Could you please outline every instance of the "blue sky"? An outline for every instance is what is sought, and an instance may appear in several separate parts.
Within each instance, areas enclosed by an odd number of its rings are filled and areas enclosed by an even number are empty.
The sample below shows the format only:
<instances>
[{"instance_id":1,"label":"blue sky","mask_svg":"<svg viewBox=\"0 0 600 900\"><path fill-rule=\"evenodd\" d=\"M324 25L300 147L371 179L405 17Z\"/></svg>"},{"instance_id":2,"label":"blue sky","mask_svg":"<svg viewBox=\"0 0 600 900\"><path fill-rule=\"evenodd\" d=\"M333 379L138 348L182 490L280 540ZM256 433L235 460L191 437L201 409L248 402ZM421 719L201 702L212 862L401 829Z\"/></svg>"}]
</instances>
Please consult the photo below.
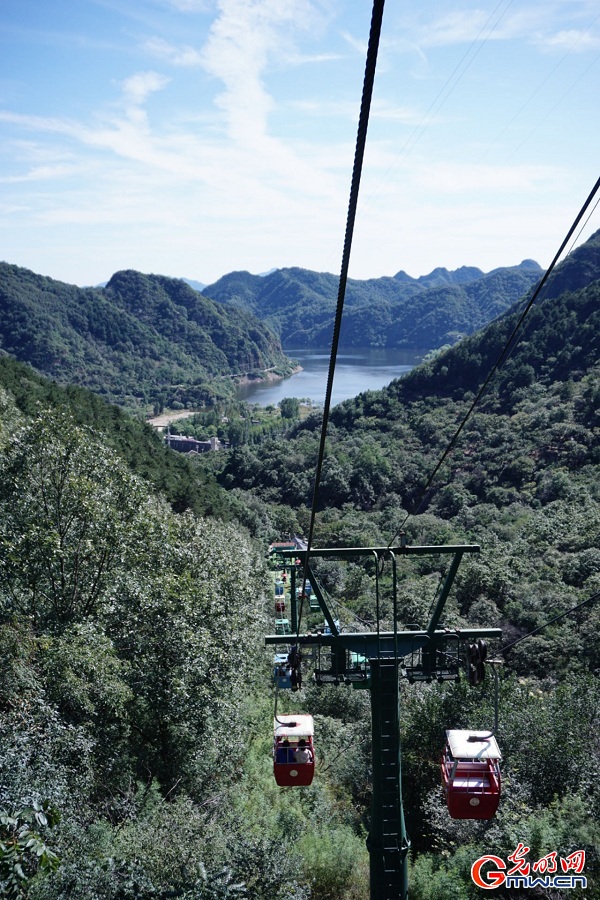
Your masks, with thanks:
<instances>
[{"instance_id":1,"label":"blue sky","mask_svg":"<svg viewBox=\"0 0 600 900\"><path fill-rule=\"evenodd\" d=\"M4 0L0 15L0 258L72 284L96 284L124 267L210 283L230 271L246 269L255 274L286 265L339 273L371 10L368 0ZM349 276L364 279L404 271L416 278L436 267L478 266L485 271L533 258L546 267L600 173L600 9L597 0L434 0L420 4L387 0ZM598 210L586 225L579 243L600 227Z\"/></svg>"}]
</instances>

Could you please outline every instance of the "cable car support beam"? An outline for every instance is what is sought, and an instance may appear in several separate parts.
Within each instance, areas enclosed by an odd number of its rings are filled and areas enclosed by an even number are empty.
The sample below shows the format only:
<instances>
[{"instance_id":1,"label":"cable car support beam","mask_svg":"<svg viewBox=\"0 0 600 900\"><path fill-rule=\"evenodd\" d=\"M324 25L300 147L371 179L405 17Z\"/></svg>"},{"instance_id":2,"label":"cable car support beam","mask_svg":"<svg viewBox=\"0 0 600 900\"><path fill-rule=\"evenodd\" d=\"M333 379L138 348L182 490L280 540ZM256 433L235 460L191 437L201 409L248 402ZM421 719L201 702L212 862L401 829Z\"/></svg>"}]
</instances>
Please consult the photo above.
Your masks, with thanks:
<instances>
[{"instance_id":1,"label":"cable car support beam","mask_svg":"<svg viewBox=\"0 0 600 900\"><path fill-rule=\"evenodd\" d=\"M284 559L290 559L292 598L292 620L295 632L289 639L300 646L313 645L331 650L332 672L314 672L317 683L356 683L361 680L371 691L373 790L369 839L371 900L408 900L408 853L410 842L405 828L401 781L399 682L401 677L409 681L457 679L461 645L469 645L478 638L501 639L501 629L483 627L454 629L439 627L443 611L463 556L480 550L479 545L408 545L404 541L397 547L322 548L310 550L310 558L371 561L374 565L377 588L377 630L368 632L340 632L313 570L308 562L308 552L296 549L278 551ZM399 631L397 562L402 557L441 555L450 553L453 557L430 620L424 629L412 628ZM303 567L302 582L310 584L328 627L300 634L297 627L299 620L295 587L300 580L295 571L295 565ZM392 567L393 617L392 630L381 631L379 600L380 564L390 560ZM351 653L368 662L369 674L348 670L346 664ZM266 645L282 644L282 635L265 636Z\"/></svg>"}]
</instances>

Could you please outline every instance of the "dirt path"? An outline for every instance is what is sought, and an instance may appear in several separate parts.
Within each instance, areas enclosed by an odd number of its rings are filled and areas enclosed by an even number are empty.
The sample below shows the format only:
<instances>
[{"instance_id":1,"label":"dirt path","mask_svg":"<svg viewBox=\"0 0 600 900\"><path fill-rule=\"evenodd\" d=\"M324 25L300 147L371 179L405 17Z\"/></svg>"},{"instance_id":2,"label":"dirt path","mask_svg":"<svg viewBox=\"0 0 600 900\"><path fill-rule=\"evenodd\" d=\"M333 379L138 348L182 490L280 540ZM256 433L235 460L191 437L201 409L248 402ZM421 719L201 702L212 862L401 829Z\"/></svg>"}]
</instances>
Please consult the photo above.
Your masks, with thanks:
<instances>
[{"instance_id":1,"label":"dirt path","mask_svg":"<svg viewBox=\"0 0 600 900\"><path fill-rule=\"evenodd\" d=\"M158 416L147 419L148 424L149 424L156 428L166 428L170 423L181 419L190 417L194 415L193 411L188 410L178 412L164 413Z\"/></svg>"}]
</instances>

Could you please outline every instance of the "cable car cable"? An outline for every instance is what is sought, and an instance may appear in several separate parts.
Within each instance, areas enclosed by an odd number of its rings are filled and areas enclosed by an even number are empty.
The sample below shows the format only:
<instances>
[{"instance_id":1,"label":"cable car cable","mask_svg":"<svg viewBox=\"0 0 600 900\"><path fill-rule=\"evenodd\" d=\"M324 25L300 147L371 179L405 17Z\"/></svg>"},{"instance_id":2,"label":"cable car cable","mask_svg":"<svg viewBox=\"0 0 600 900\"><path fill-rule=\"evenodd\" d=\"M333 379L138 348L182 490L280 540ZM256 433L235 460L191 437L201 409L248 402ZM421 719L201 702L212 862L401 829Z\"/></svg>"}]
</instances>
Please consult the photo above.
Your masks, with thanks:
<instances>
[{"instance_id":1,"label":"cable car cable","mask_svg":"<svg viewBox=\"0 0 600 900\"><path fill-rule=\"evenodd\" d=\"M554 617L544 624L499 649L498 653L503 653L530 637L533 636L554 623L577 611L590 603L600 599L600 592L597 592L575 606ZM486 662L494 666L495 684L495 728L490 732L490 736L494 735L498 728L498 681L497 666L500 660L487 660Z\"/></svg>"},{"instance_id":2,"label":"cable car cable","mask_svg":"<svg viewBox=\"0 0 600 900\"><path fill-rule=\"evenodd\" d=\"M473 742L490 739L498 731L499 719L499 679L497 666L503 662L502 660L494 659L486 661L493 666L495 681L494 710L494 727L488 734L471 736L466 740Z\"/></svg>"},{"instance_id":3,"label":"cable car cable","mask_svg":"<svg viewBox=\"0 0 600 900\"><path fill-rule=\"evenodd\" d=\"M492 367L442 455L428 478L419 500L413 511L407 514L388 544L388 550L410 517L418 515L424 505L427 494L434 480L456 443L474 410L487 390L493 377L515 348L517 336L534 304L547 282L564 250L600 188L600 179L599 177L580 210L554 257L526 305L504 346L498 358Z\"/></svg>"},{"instance_id":4,"label":"cable car cable","mask_svg":"<svg viewBox=\"0 0 600 900\"><path fill-rule=\"evenodd\" d=\"M582 222L581 226L578 233L574 237L570 248L567 255L572 251L574 245L576 244L585 228L594 214L597 208L600 203L600 196L590 211L584 222Z\"/></svg>"},{"instance_id":5,"label":"cable car cable","mask_svg":"<svg viewBox=\"0 0 600 900\"><path fill-rule=\"evenodd\" d=\"M275 696L274 715L274 719L278 724L283 725L287 725L291 727L295 727L297 723L293 722L284 722L278 718L277 713L278 702L279 686L279 681L276 676L275 683Z\"/></svg>"},{"instance_id":6,"label":"cable car cable","mask_svg":"<svg viewBox=\"0 0 600 900\"><path fill-rule=\"evenodd\" d=\"M314 533L314 528L325 449L325 445L341 325L351 250L366 141L383 13L385 0L374 0L372 14L359 119L343 250L336 311L334 323L320 441L314 481L310 520L305 558L303 593L306 582L306 575ZM299 636L302 610L301 604L297 630Z\"/></svg>"},{"instance_id":7,"label":"cable car cable","mask_svg":"<svg viewBox=\"0 0 600 900\"><path fill-rule=\"evenodd\" d=\"M600 592L599 592L589 597L574 607L552 618L552 619L528 633L506 645L499 650L500 653L503 653L510 649L522 641L538 633L550 625L563 618L577 611L587 604L600 599Z\"/></svg>"},{"instance_id":8,"label":"cable car cable","mask_svg":"<svg viewBox=\"0 0 600 900\"><path fill-rule=\"evenodd\" d=\"M574 40L562 56L546 74L517 111L488 146L486 150L479 158L479 164L488 155L490 151L518 118L524 112L531 102L565 61L577 48L579 44L586 39L589 39L592 32L592 28L600 16L599 12L586 28L578 31ZM586 74L590 67L589 65L584 71L583 75L579 76L569 89L570 91L580 79ZM522 141L512 154L513 157L523 145ZM533 134L538 126L537 126L529 132L529 137ZM555 104L550 112L557 106Z\"/></svg>"},{"instance_id":9,"label":"cable car cable","mask_svg":"<svg viewBox=\"0 0 600 900\"><path fill-rule=\"evenodd\" d=\"M577 611L590 603L600 599L600 592L597 592L575 606L549 620L549 621L499 649L498 653L504 653L526 639L537 634L544 629L554 623ZM501 660L486 660L487 663L493 665L495 678L495 723L494 728L485 738L494 736L498 728L499 685L497 667ZM476 740L479 738L472 738Z\"/></svg>"},{"instance_id":10,"label":"cable car cable","mask_svg":"<svg viewBox=\"0 0 600 900\"><path fill-rule=\"evenodd\" d=\"M483 34L505 0L500 0L479 31L431 103L421 120L406 141L402 149L404 158L411 153L423 134L460 82L469 68L498 27L515 0L509 0L505 6L482 39ZM403 157L398 154L398 160L402 161Z\"/></svg>"}]
</instances>

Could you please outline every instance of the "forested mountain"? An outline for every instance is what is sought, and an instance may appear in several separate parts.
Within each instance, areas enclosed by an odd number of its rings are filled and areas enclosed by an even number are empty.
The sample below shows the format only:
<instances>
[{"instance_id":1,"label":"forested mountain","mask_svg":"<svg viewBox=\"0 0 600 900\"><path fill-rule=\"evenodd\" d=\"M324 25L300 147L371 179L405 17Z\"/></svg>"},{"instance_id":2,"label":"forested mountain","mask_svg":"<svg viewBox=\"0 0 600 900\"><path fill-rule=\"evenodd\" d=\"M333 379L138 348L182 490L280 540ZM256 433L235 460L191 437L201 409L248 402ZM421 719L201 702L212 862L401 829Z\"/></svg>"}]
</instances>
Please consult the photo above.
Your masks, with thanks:
<instances>
[{"instance_id":1,"label":"forested mountain","mask_svg":"<svg viewBox=\"0 0 600 900\"><path fill-rule=\"evenodd\" d=\"M344 317L340 341L340 347L413 347L423 349L435 349L474 332L510 307L541 277L542 272L537 263L528 260L515 267L497 269L487 274L476 268L464 267L453 272L439 268L415 280L402 271L393 276L364 281L349 279L347 283ZM204 294L226 305L251 311L279 334L285 348L329 347L338 290L339 279L333 275L296 268L277 269L263 277L244 272L231 273L203 289Z\"/></svg>"},{"instance_id":2,"label":"forested mountain","mask_svg":"<svg viewBox=\"0 0 600 900\"><path fill-rule=\"evenodd\" d=\"M201 475L198 517L191 502L167 503L159 486L172 490L171 456L158 454L148 431L79 388L62 389L6 358L0 369L0 895L11 900L182 898L186 900L362 900L369 895L369 863L365 840L371 822L370 692L314 685L308 663L302 691L278 698L279 712L310 712L314 717L318 767L311 787L280 790L274 783L271 750L274 701L271 654L265 652L263 635L273 630L273 584L263 562L267 542L288 532L306 533L320 423L318 414L296 424L279 440L202 457L190 472L214 471L228 498L221 511L211 508L211 479ZM503 793L493 820L450 820L441 796L439 762L447 728L489 729L494 717L494 683L401 684L402 786L410 841L410 900L476 900L482 895L469 876L473 862L486 853L505 859L523 842L531 860L558 859L583 849L587 889L569 891L571 897L600 897L600 656L597 637L600 621L600 349L599 344L600 232L567 259L531 312L515 348L472 411L476 393L506 345L524 303L380 392L367 392L332 409L315 535L316 546L384 546L404 532L409 544L479 543L482 552L462 562L444 613L444 624L453 630L475 625L502 627L503 641L489 650L502 659L497 737L502 751ZM315 561L315 571L343 630L371 630L379 609L382 628L390 628L392 569L331 560ZM397 558L401 625L425 623L446 571L443 556ZM498 898L560 897L560 891L499 889ZM319 626L323 616L304 610L306 630ZM245 523L219 522L212 511Z\"/></svg>"},{"instance_id":3,"label":"forested mountain","mask_svg":"<svg viewBox=\"0 0 600 900\"><path fill-rule=\"evenodd\" d=\"M498 737L503 753L504 798L496 818L488 823L462 823L448 819L439 791L437 762L446 727L488 728L492 718L493 688L404 686L401 698L405 813L414 853L410 896L422 900L479 897L469 877L470 865L481 855L494 853L505 859L520 840L531 849L530 859L585 848L589 893L599 893L600 851L599 728L600 522L600 231L563 263L545 295L536 302L511 354L472 411L475 395L501 355L523 309L524 304L379 392L367 392L332 409L315 532L315 547L385 546L399 542L403 531L409 544L478 543L482 554L462 563L443 620L448 627L502 627L505 650L492 650L504 660ZM258 521L261 507L286 513L289 531L306 532L319 437L319 416L297 424L284 442L233 451L219 476L220 482L250 502ZM338 610L342 628L374 623L375 586L360 568L331 560L315 565L333 608ZM400 565L401 622L425 625L445 570L434 558L416 566ZM391 572L379 573L379 595Z\"/></svg>"},{"instance_id":4,"label":"forested mountain","mask_svg":"<svg viewBox=\"0 0 600 900\"><path fill-rule=\"evenodd\" d=\"M233 518L234 514L227 493L217 485L213 476L196 468L187 456L170 452L159 434L149 425L85 388L74 385L62 386L40 375L30 367L8 356L0 357L0 389L10 397L19 418L25 420L38 414L40 410L48 410L58 418L67 412L77 425L88 428L96 435L101 435L106 444L117 453L130 470L162 494L176 512L183 512L189 510L198 515L211 515L225 519Z\"/></svg>"},{"instance_id":5,"label":"forested mountain","mask_svg":"<svg viewBox=\"0 0 600 900\"><path fill-rule=\"evenodd\" d=\"M520 317L525 301L521 301L513 310L455 346L439 353L381 391L370 391L340 404L331 411L331 444L334 456L341 458L344 476L336 492L329 491L327 477L321 495L322 506L340 506L347 501L367 509L393 502L411 510L418 495L419 481L410 458L413 449L427 456L435 456L447 436L447 429L435 428L436 416L452 419L466 409L500 357ZM582 391L586 398L590 392L581 386L600 363L600 231L561 265L530 312L506 360L489 385L476 416L483 410L511 418L519 405L532 403L549 391ZM284 468L262 452L258 461L243 460L252 452L244 447L230 459L228 471L233 480L225 483L237 483L236 467L239 463L239 482L265 492L271 498L270 485L276 485L284 501L296 506L308 502L310 495L310 462L307 451L317 430L318 415L297 426L284 450L289 461ZM386 448L381 460L389 456L390 480L381 483L381 471L376 464L364 465L361 434L369 438L370 454L376 453L375 447ZM471 448L460 466L461 473L478 465L478 455ZM595 428L594 411L582 397L578 404L590 418L585 424ZM364 497L355 485L367 484L371 473L378 483L370 486ZM488 477L480 490L486 491L491 485ZM532 432L525 432L525 440L532 440ZM293 447L302 448L295 457Z\"/></svg>"},{"instance_id":6,"label":"forested mountain","mask_svg":"<svg viewBox=\"0 0 600 900\"><path fill-rule=\"evenodd\" d=\"M199 294L183 281L129 270L116 273L104 288L81 289L2 262L0 268L0 349L63 384L76 384L86 387L125 407L197 405L210 396L231 392L231 376L277 367L282 373L292 371L275 335L248 312L229 309Z\"/></svg>"}]
</instances>

